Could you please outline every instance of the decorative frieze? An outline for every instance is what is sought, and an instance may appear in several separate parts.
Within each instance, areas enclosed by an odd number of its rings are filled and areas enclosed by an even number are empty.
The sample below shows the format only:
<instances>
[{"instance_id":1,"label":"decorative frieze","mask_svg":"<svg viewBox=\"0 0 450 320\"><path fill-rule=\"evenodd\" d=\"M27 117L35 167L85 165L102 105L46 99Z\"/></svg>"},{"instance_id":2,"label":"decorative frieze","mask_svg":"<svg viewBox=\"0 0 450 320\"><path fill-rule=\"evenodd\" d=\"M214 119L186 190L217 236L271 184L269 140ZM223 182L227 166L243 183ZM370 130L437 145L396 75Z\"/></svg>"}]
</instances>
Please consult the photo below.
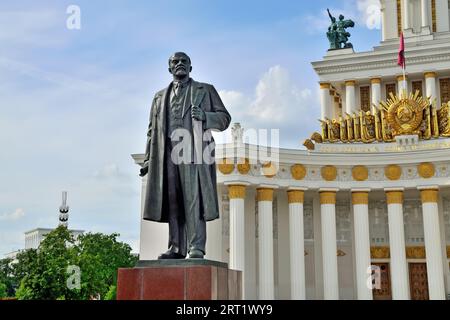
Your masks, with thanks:
<instances>
[{"instance_id":1,"label":"decorative frieze","mask_svg":"<svg viewBox=\"0 0 450 320\"><path fill-rule=\"evenodd\" d=\"M237 168L239 173L243 175L247 175L249 172L251 168L250 162L248 158L244 159L243 163L238 163Z\"/></svg>"},{"instance_id":2,"label":"decorative frieze","mask_svg":"<svg viewBox=\"0 0 450 320\"><path fill-rule=\"evenodd\" d=\"M421 178L428 179L434 177L436 172L435 167L432 163L423 163L419 165L418 166L418 172Z\"/></svg>"},{"instance_id":3,"label":"decorative frieze","mask_svg":"<svg viewBox=\"0 0 450 320\"><path fill-rule=\"evenodd\" d=\"M389 259L390 257L390 248L386 246L382 246L384 247L371 247L371 258L374 259Z\"/></svg>"},{"instance_id":4,"label":"decorative frieze","mask_svg":"<svg viewBox=\"0 0 450 320\"><path fill-rule=\"evenodd\" d=\"M352 170L352 176L355 181L365 181L368 179L369 173L367 167L363 166L355 166Z\"/></svg>"},{"instance_id":5,"label":"decorative frieze","mask_svg":"<svg viewBox=\"0 0 450 320\"><path fill-rule=\"evenodd\" d=\"M326 181L335 181L337 177L337 170L335 166L324 166L326 167L322 167L321 172L322 178Z\"/></svg>"},{"instance_id":6,"label":"decorative frieze","mask_svg":"<svg viewBox=\"0 0 450 320\"><path fill-rule=\"evenodd\" d=\"M227 175L231 174L234 170L235 169L234 160L232 159L223 159L222 161L217 163L217 166L219 170L222 174Z\"/></svg>"},{"instance_id":7,"label":"decorative frieze","mask_svg":"<svg viewBox=\"0 0 450 320\"><path fill-rule=\"evenodd\" d=\"M396 181L399 180L402 174L402 170L400 166L396 165L389 165L385 167L385 174L386 178L392 181Z\"/></svg>"},{"instance_id":8,"label":"decorative frieze","mask_svg":"<svg viewBox=\"0 0 450 320\"><path fill-rule=\"evenodd\" d=\"M291 167L291 173L292 177L296 180L303 180L306 176L307 171L306 170L305 166L300 164L296 164Z\"/></svg>"}]
</instances>

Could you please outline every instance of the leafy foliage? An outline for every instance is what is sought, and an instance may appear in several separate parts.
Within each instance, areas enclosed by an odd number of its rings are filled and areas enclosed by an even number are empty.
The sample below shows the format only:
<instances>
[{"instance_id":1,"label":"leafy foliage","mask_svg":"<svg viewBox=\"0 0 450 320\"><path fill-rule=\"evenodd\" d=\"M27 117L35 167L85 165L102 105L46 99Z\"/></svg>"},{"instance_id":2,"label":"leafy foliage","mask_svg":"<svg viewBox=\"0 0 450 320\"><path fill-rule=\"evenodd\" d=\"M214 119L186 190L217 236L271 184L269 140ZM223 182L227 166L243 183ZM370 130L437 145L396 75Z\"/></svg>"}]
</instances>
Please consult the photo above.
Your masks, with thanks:
<instances>
[{"instance_id":1,"label":"leafy foliage","mask_svg":"<svg viewBox=\"0 0 450 320\"><path fill-rule=\"evenodd\" d=\"M7 288L6 284L0 282L0 298L6 298L7 296Z\"/></svg>"},{"instance_id":2,"label":"leafy foliage","mask_svg":"<svg viewBox=\"0 0 450 320\"><path fill-rule=\"evenodd\" d=\"M101 233L80 235L76 241L66 227L60 226L45 237L37 251L32 249L19 253L17 257L17 262L10 271L11 277L19 286L16 292L16 298L24 300L34 299L45 300L84 300L100 298L105 299L115 299L115 290L117 279L117 269L124 267L133 267L138 259L131 254L131 246L117 241L118 234L105 235ZM80 271L72 274L71 269ZM0 284L2 279L0 275Z\"/></svg>"},{"instance_id":3,"label":"leafy foliage","mask_svg":"<svg viewBox=\"0 0 450 320\"><path fill-rule=\"evenodd\" d=\"M16 280L13 276L13 274L12 259L8 258L0 260L0 298L10 297L14 295L14 289L16 285Z\"/></svg>"}]
</instances>

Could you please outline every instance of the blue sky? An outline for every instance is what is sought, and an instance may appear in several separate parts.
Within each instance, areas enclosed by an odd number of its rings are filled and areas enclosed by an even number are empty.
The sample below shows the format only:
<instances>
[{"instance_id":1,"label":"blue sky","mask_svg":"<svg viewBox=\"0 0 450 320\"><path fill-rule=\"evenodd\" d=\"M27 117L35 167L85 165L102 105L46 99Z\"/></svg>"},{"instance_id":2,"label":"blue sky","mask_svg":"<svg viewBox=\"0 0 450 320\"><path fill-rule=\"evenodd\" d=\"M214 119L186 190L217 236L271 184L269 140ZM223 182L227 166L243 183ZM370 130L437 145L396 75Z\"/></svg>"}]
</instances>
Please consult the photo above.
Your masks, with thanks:
<instances>
[{"instance_id":1,"label":"blue sky","mask_svg":"<svg viewBox=\"0 0 450 320\"><path fill-rule=\"evenodd\" d=\"M323 58L329 45L325 34L329 21L325 11L328 6L336 15L343 13L357 23L350 37L356 51L367 51L379 43L381 35L368 9L378 4L378 0L254 1L214 0L130 1L108 0L54 0L0 1L0 255L24 247L23 232L38 227L56 227L62 189L69 191L70 227L104 233L120 232L122 239L138 250L140 193L138 171L129 154L143 152L150 104L154 93L168 85L167 58L175 51L185 51L192 57L193 69L192 78L215 85L235 121L247 128L280 129L280 143L281 147L300 148L302 140L319 127L316 120L320 113L317 78L309 62ZM67 6L78 5L81 11L81 30L69 30L66 26Z\"/></svg>"}]
</instances>

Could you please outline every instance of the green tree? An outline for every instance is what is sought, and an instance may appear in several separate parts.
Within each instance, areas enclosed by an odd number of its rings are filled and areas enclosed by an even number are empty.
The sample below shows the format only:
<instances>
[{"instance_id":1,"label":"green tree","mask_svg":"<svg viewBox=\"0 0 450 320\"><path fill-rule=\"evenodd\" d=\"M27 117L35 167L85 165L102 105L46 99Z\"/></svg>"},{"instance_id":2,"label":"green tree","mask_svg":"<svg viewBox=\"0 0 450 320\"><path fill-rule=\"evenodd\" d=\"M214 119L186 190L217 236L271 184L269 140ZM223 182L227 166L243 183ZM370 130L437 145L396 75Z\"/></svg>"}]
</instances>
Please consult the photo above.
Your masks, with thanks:
<instances>
[{"instance_id":1,"label":"green tree","mask_svg":"<svg viewBox=\"0 0 450 320\"><path fill-rule=\"evenodd\" d=\"M0 260L0 284L4 286L4 290L5 292L3 297L10 297L14 295L14 290L17 285L16 278L14 277L12 263L13 260L9 258L5 258L5 259Z\"/></svg>"},{"instance_id":2,"label":"green tree","mask_svg":"<svg viewBox=\"0 0 450 320\"><path fill-rule=\"evenodd\" d=\"M6 284L5 284L1 282L0 283L0 299L2 298L6 298L8 296L7 292L7 288Z\"/></svg>"},{"instance_id":3,"label":"green tree","mask_svg":"<svg viewBox=\"0 0 450 320\"><path fill-rule=\"evenodd\" d=\"M105 299L112 286L116 286L117 280L117 272L118 268L127 267L133 267L137 260L131 253L131 247L127 244L117 241L118 234L105 235L100 233L90 234L81 235L75 248L77 253L78 265L81 270L81 299L88 299L100 296L101 299ZM109 298L111 298L112 293L110 293Z\"/></svg>"},{"instance_id":4,"label":"green tree","mask_svg":"<svg viewBox=\"0 0 450 320\"><path fill-rule=\"evenodd\" d=\"M59 227L47 235L37 250L28 250L20 253L17 257L18 262L14 264L12 273L16 282L19 286L16 292L16 298L26 300L32 299L49 300L85 300L99 297L103 299L115 299L115 294L117 279L117 269L123 267L133 267L138 259L131 254L131 247L127 244L117 241L118 234L106 235L98 233L82 235L75 241L66 227ZM79 271L79 288L69 286L71 275L68 266L75 266Z\"/></svg>"},{"instance_id":5,"label":"green tree","mask_svg":"<svg viewBox=\"0 0 450 320\"><path fill-rule=\"evenodd\" d=\"M60 226L46 236L36 252L36 256L31 252L24 258L28 259L28 265L17 266L20 270L16 273L23 275L19 289L16 293L17 298L22 299L56 300L61 297L65 297L66 299L75 298L77 293L67 287L67 267L74 264L75 258L73 252L74 240L70 233L66 227Z\"/></svg>"}]
</instances>

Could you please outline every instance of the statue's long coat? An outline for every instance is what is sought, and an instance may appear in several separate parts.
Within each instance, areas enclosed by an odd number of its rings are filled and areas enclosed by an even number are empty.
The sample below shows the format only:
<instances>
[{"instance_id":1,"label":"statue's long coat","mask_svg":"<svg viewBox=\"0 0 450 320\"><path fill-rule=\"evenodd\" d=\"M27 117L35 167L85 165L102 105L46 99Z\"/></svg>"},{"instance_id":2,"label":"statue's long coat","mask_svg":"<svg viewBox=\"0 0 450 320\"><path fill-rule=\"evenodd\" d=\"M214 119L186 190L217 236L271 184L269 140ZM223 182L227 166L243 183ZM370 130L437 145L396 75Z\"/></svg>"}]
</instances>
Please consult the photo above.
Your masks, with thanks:
<instances>
[{"instance_id":1,"label":"statue's long coat","mask_svg":"<svg viewBox=\"0 0 450 320\"><path fill-rule=\"evenodd\" d=\"M172 83L167 88L157 93L154 98L151 109L146 152L146 158L149 162L149 171L146 192L143 219L158 222L168 222L167 212L164 212L163 205L168 198L163 185L166 181L165 176L166 174L164 161L167 150L166 144L167 140L167 110L169 106L170 93L172 89ZM203 122L203 131L211 130L216 131L223 131L227 129L231 121L231 117L222 102L215 88L211 85L197 82L191 79L190 92L189 91L190 100L204 111L206 116L206 121ZM216 181L216 170L215 163L211 164L198 164L201 198L205 221L211 221L219 218ZM183 112L183 127L192 133L191 103ZM211 135L211 142L203 142L203 148L205 149L209 143L215 143Z\"/></svg>"}]
</instances>

